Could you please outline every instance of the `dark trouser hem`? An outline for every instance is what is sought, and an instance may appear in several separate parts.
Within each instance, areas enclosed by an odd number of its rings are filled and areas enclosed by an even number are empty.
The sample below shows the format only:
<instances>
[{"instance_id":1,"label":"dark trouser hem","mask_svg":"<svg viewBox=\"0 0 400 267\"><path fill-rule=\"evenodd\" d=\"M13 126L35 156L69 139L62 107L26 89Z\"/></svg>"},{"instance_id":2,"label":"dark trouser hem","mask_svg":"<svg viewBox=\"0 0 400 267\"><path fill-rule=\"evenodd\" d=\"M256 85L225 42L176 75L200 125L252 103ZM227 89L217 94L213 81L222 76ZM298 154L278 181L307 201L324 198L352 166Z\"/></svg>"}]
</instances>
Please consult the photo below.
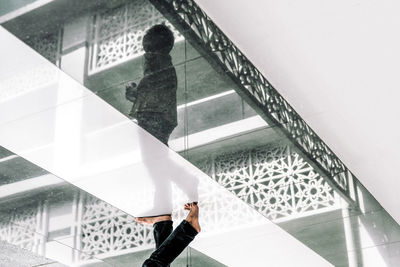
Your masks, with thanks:
<instances>
[{"instance_id":1,"label":"dark trouser hem","mask_svg":"<svg viewBox=\"0 0 400 267\"><path fill-rule=\"evenodd\" d=\"M195 237L198 233L185 219L181 223L155 251L151 254L150 258L143 263L142 267L165 267L172 263L175 259L189 244Z\"/></svg>"}]
</instances>

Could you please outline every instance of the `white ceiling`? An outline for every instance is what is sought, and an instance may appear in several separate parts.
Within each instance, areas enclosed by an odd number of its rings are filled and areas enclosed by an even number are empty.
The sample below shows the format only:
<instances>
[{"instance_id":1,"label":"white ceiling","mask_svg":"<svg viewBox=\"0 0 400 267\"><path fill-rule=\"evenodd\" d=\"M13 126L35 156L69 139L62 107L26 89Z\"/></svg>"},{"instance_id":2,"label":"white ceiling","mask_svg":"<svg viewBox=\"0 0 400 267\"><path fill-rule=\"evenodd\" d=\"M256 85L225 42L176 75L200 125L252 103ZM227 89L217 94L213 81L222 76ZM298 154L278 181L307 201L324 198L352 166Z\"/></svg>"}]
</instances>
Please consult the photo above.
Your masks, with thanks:
<instances>
[{"instance_id":1,"label":"white ceiling","mask_svg":"<svg viewBox=\"0 0 400 267\"><path fill-rule=\"evenodd\" d=\"M195 0L199 5L256 66L349 168L393 217L400 224L400 214L399 201L397 196L400 189L400 176L397 171L400 161L400 109L398 104L400 97L400 15L400 0L338 0L334 1L308 0L301 1L285 0L251 0L247 1L235 0Z\"/></svg>"}]
</instances>

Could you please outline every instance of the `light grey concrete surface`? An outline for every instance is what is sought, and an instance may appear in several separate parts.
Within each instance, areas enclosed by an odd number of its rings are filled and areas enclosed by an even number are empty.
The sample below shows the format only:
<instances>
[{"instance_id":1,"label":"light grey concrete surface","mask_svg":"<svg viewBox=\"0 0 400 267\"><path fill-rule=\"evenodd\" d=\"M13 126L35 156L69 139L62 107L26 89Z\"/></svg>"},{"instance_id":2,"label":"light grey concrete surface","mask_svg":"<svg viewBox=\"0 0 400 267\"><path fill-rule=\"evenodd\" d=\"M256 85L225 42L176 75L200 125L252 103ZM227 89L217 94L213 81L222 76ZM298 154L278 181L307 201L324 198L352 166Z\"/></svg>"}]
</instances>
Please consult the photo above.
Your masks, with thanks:
<instances>
[{"instance_id":1,"label":"light grey concrete surface","mask_svg":"<svg viewBox=\"0 0 400 267\"><path fill-rule=\"evenodd\" d=\"M0 240L0 267L37 267L41 266L50 267L65 267L65 265L60 264L54 261L37 255L29 251L8 243Z\"/></svg>"}]
</instances>

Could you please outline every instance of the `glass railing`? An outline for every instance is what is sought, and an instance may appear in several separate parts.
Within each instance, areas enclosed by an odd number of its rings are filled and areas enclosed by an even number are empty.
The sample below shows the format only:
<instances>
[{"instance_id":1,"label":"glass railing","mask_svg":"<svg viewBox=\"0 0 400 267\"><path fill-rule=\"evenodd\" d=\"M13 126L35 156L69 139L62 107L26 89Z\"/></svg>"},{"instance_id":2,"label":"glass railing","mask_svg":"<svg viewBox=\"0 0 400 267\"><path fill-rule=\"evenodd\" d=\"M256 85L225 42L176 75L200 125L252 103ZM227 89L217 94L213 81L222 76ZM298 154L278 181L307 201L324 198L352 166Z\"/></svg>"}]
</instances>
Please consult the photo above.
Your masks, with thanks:
<instances>
[{"instance_id":1,"label":"glass railing","mask_svg":"<svg viewBox=\"0 0 400 267\"><path fill-rule=\"evenodd\" d=\"M257 248L268 243L273 246L268 240L272 239L292 246L296 254L303 255L304 261L325 264L324 260L290 236L183 158L160 142L89 90L47 61L5 30L1 29L1 38L5 44L24 57L19 61L4 50L0 53L6 64L0 68L2 89L0 125L0 140L3 147L3 165L18 158L22 161L21 169L26 169L27 174L18 181L7 180L0 188L2 204L2 239L70 266L83 266L102 263L119 266L125 259L131 264L134 259L147 256L152 246L151 229L137 224L132 216L151 216L172 212L175 223L184 218L183 203L198 201L202 214L202 235L192 245L189 255L196 255L200 262L208 262L216 266L238 264L242 265L252 259L252 265L265 261L263 255L257 252ZM247 244L241 248L242 254L232 257L228 251L236 248L246 235ZM13 175L19 175L19 169L10 170ZM190 260L193 256L187 256L180 260Z\"/></svg>"},{"instance_id":2,"label":"glass railing","mask_svg":"<svg viewBox=\"0 0 400 267\"><path fill-rule=\"evenodd\" d=\"M21 179L17 182L11 180L0 186L0 240L47 258L36 257L42 261L49 264L56 262L63 264L62 266L140 266L152 251L154 244L151 227L136 223L134 217L118 209L25 160L19 167L26 170L30 178ZM226 266L200 252L192 248L188 252L184 253L176 260L177 265L193 261L204 266ZM27 252L21 251L16 253L12 257L27 255ZM204 228L217 228L211 223L205 223ZM20 170L9 170L14 176L18 176ZM42 175L35 175L37 168L43 171ZM2 179L3 183L8 176L4 175ZM15 154L11 154L16 158L21 158ZM29 259L31 264L33 255ZM10 152L6 155L10 158ZM175 214L178 218L181 214ZM5 162L8 158L3 158Z\"/></svg>"},{"instance_id":3,"label":"glass railing","mask_svg":"<svg viewBox=\"0 0 400 267\"><path fill-rule=\"evenodd\" d=\"M124 171L147 173L151 168L133 169L135 159L147 158L150 166L160 166L159 159L172 153L165 147L147 154L141 154L138 123L129 116L133 104L125 98L125 87L132 82L139 84L143 77L143 51L141 44L145 30L157 23L164 23L174 31L175 45L170 53L177 76L177 125L169 139L169 148L177 152L192 164L202 170L207 176L196 171L188 173L212 184L216 182L233 194L222 197L206 186L199 190L200 205L204 200L203 213L214 226L209 227L211 237L213 231L230 233L230 229L241 228L256 232L258 222L266 223L266 218L277 224L335 266L373 266L373 262L390 266L393 257L389 257L400 243L399 226L360 184L356 184L359 209L349 208L346 203L325 180L276 129L280 125L269 125L237 94L239 90L226 73L216 71L206 56L200 53L147 1L134 1L123 5L93 7L90 12L81 12L82 16L66 17L58 28L50 23L38 23L42 30L28 31L23 26L30 21L23 17L8 22L13 33L61 69L66 75L46 63L30 64L31 53L21 54L12 64L1 70L0 117L2 136L9 137L16 128L23 133L35 126L38 131L29 131L32 138L18 138L13 147L18 156L4 150L4 162L0 162L0 169L4 168L6 175L0 184L8 186L39 177L44 180L54 174L71 182L90 177L92 181L124 184L118 201L108 199L104 196L94 201L89 229L90 237L79 237L75 244L82 246L83 239L89 240L83 252L103 260L121 257L129 252L140 253L127 239L130 233L145 231L130 228L129 233L119 235L121 246L116 253L103 235L95 238L92 233L113 231L110 223L118 216L130 216L110 208L110 204L133 215L133 201L122 201L128 193L142 197L136 204L145 210L153 209L142 203L153 203L152 193L135 189L135 181L124 175ZM93 182L76 184L96 196L108 190L99 186L93 191ZM226 251L214 249L215 254L209 251L207 255L224 263ZM92 196L79 193L83 202L90 206ZM48 182L50 190L66 185ZM42 168L31 165L30 169L22 170L29 160ZM174 202L175 217L181 219L182 215ZM155 177L166 176L167 164ZM141 186L154 189L150 179ZM139 238L132 243L149 244ZM182 161L173 154L174 164ZM134 223L130 217L122 225ZM105 217L107 226L99 226ZM112 232L117 235L129 228ZM32 140L36 140L35 148L31 148ZM238 210L238 206L246 207L246 211ZM200 253L205 250L194 245ZM56 9L47 12L62 12ZM113 107L104 106L104 101Z\"/></svg>"}]
</instances>

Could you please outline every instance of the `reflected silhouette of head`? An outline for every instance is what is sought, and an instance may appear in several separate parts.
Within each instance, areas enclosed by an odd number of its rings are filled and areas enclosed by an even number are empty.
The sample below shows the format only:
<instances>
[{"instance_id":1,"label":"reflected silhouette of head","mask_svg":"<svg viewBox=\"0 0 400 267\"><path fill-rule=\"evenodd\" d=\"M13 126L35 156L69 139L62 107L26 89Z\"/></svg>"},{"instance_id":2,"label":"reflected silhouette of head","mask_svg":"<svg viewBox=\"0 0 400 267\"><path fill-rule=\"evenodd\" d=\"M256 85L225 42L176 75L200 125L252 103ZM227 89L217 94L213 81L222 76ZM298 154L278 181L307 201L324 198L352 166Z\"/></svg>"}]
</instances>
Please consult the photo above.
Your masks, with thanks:
<instances>
[{"instance_id":1,"label":"reflected silhouette of head","mask_svg":"<svg viewBox=\"0 0 400 267\"><path fill-rule=\"evenodd\" d=\"M144 51L148 53L161 53L168 54L172 50L174 43L174 37L173 33L166 25L162 24L158 24L150 28L146 33L143 38L143 43L142 41Z\"/></svg>"}]
</instances>

